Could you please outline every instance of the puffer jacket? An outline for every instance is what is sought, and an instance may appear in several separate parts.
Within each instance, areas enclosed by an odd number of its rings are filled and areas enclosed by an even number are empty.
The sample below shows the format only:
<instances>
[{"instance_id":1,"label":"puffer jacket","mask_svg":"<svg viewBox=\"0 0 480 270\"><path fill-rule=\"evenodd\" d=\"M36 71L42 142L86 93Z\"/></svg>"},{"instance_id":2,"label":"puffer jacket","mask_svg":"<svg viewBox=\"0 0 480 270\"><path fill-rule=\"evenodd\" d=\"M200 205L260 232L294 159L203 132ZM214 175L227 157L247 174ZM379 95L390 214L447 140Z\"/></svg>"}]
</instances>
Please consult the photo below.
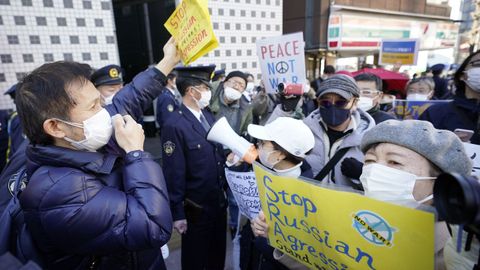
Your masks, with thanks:
<instances>
[{"instance_id":1,"label":"puffer jacket","mask_svg":"<svg viewBox=\"0 0 480 270\"><path fill-rule=\"evenodd\" d=\"M324 181L328 183L333 183L346 186L350 186L358 189L360 185L359 181L344 176L341 171L341 164L343 160L348 157L352 157L362 162L364 161L364 155L360 149L360 145L363 135L370 129L375 126L375 122L369 114L360 110L357 110L352 113L352 119L355 125L352 131L336 142L331 147L323 122L321 122L321 116L318 108L304 119L304 123L310 128L314 135L315 143L311 153L304 159L311 165L314 177L315 177L326 164L334 155L338 150L349 147L349 149L339 162L335 166Z\"/></svg>"},{"instance_id":2,"label":"puffer jacket","mask_svg":"<svg viewBox=\"0 0 480 270\"><path fill-rule=\"evenodd\" d=\"M172 221L165 181L161 168L146 152L134 151L127 154L119 148L112 137L108 145L97 152L80 151L51 145L29 145L26 149L28 185L21 195L20 200L27 226L36 244L44 258L45 268L50 269L162 269L164 265L160 249L170 238L172 227ZM138 121L142 115L144 110L160 92L165 76L156 69L148 69L138 75L114 97L113 104L106 107L110 114L128 114Z\"/></svg>"}]
</instances>

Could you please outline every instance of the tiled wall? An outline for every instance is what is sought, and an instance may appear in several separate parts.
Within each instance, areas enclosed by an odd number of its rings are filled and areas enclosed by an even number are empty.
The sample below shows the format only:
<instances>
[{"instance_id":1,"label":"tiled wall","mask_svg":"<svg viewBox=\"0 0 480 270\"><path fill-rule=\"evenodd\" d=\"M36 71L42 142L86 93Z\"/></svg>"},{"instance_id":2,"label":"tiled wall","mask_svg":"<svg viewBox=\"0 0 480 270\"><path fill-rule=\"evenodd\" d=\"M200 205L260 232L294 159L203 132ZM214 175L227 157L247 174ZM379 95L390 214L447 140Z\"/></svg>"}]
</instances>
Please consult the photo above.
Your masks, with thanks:
<instances>
[{"instance_id":1,"label":"tiled wall","mask_svg":"<svg viewBox=\"0 0 480 270\"><path fill-rule=\"evenodd\" d=\"M96 68L112 63L119 63L118 50L116 42L115 31L111 0L0 0L0 109L6 109L13 108L13 103L9 97L1 94L28 72L47 62L65 60L83 62L87 63Z\"/></svg>"}]
</instances>

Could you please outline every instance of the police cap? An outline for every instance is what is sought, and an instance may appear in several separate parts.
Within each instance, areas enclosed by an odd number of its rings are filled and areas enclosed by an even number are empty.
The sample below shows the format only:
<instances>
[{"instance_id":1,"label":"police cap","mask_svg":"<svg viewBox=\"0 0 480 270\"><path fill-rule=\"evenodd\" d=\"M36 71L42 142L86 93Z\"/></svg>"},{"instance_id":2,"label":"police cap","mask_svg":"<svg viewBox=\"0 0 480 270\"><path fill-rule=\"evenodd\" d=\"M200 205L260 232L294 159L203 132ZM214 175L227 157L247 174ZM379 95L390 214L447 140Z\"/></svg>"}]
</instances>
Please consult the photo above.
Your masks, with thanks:
<instances>
[{"instance_id":1,"label":"police cap","mask_svg":"<svg viewBox=\"0 0 480 270\"><path fill-rule=\"evenodd\" d=\"M107 85L122 84L123 80L121 75L122 71L121 67L117 65L108 65L106 66L101 68L97 70L92 74L91 78L91 82L96 86Z\"/></svg>"}]
</instances>

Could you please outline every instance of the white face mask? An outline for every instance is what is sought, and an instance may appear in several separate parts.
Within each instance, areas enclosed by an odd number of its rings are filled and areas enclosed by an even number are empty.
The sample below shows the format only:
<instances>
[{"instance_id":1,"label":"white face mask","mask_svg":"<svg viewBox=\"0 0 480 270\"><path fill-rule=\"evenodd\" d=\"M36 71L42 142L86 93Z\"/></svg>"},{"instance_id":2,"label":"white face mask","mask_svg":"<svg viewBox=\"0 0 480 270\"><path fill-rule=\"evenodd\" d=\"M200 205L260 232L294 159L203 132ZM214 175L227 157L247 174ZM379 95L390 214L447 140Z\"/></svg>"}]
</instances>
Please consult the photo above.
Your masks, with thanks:
<instances>
[{"instance_id":1,"label":"white face mask","mask_svg":"<svg viewBox=\"0 0 480 270\"><path fill-rule=\"evenodd\" d=\"M276 172L281 176L288 177L292 177L297 178L301 176L301 166L303 163L304 162L300 162L300 163L291 168L282 170L274 169L275 173Z\"/></svg>"},{"instance_id":2,"label":"white face mask","mask_svg":"<svg viewBox=\"0 0 480 270\"><path fill-rule=\"evenodd\" d=\"M406 99L409 101L427 101L429 96L428 94L424 94L412 93L413 94L408 94Z\"/></svg>"},{"instance_id":3,"label":"white face mask","mask_svg":"<svg viewBox=\"0 0 480 270\"><path fill-rule=\"evenodd\" d=\"M113 94L107 97L102 96L103 100L104 100L104 104L107 105L112 104L113 100L113 98L115 94Z\"/></svg>"},{"instance_id":4,"label":"white face mask","mask_svg":"<svg viewBox=\"0 0 480 270\"><path fill-rule=\"evenodd\" d=\"M358 101L357 106L362 110L366 112L367 111L374 107L373 103L373 99L369 97L364 97L360 96Z\"/></svg>"},{"instance_id":5,"label":"white face mask","mask_svg":"<svg viewBox=\"0 0 480 270\"><path fill-rule=\"evenodd\" d=\"M472 90L476 92L480 92L480 68L471 68L465 72L467 76L467 80L464 80L464 81Z\"/></svg>"},{"instance_id":6,"label":"white face mask","mask_svg":"<svg viewBox=\"0 0 480 270\"><path fill-rule=\"evenodd\" d=\"M235 101L240 99L242 95L242 93L238 91L233 88L226 86L224 89L224 94L227 99L231 101Z\"/></svg>"},{"instance_id":7,"label":"white face mask","mask_svg":"<svg viewBox=\"0 0 480 270\"><path fill-rule=\"evenodd\" d=\"M428 196L420 201L416 201L413 195L414 186L417 180L424 180L437 179L434 177L418 177L413 174L386 166L375 163L374 164L370 164L363 167L363 171L360 177L361 182L365 191L365 196L379 200L388 202L409 201L418 203L422 203L431 199L433 195Z\"/></svg>"},{"instance_id":8,"label":"white face mask","mask_svg":"<svg viewBox=\"0 0 480 270\"><path fill-rule=\"evenodd\" d=\"M191 87L199 93L201 94L201 96L200 100L196 100L195 96L194 98L199 108L202 109L208 106L210 102L211 98L211 91L204 91L206 92L201 91L194 87Z\"/></svg>"},{"instance_id":9,"label":"white face mask","mask_svg":"<svg viewBox=\"0 0 480 270\"><path fill-rule=\"evenodd\" d=\"M108 112L106 109L103 109L91 117L85 120L82 124L66 121L60 119L56 119L67 124L75 127L82 128L84 132L85 139L80 141L76 141L67 137L63 138L70 143L73 147L79 150L85 150L89 151L94 152L107 144L111 137L113 132L113 128L110 114Z\"/></svg>"},{"instance_id":10,"label":"white face mask","mask_svg":"<svg viewBox=\"0 0 480 270\"><path fill-rule=\"evenodd\" d=\"M248 82L246 87L245 92L252 93L254 89L254 83L252 82Z\"/></svg>"},{"instance_id":11,"label":"white face mask","mask_svg":"<svg viewBox=\"0 0 480 270\"><path fill-rule=\"evenodd\" d=\"M258 150L259 154L259 158L261 163L266 167L270 169L273 169L274 166L280 162L280 160L275 161L277 162L271 163L269 160L269 158L272 153L278 151L276 150L268 151L268 152L263 149L264 148L260 146Z\"/></svg>"}]
</instances>

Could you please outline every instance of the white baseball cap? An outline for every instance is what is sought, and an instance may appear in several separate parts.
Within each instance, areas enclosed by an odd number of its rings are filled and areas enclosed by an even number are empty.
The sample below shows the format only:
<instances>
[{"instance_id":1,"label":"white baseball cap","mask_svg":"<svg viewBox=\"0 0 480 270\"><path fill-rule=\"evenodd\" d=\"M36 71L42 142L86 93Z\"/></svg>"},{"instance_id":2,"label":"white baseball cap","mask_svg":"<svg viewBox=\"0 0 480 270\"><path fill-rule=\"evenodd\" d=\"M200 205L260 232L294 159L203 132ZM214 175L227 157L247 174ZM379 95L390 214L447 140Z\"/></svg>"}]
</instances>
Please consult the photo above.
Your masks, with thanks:
<instances>
[{"instance_id":1,"label":"white baseball cap","mask_svg":"<svg viewBox=\"0 0 480 270\"><path fill-rule=\"evenodd\" d=\"M314 136L309 127L300 120L295 119L288 117L280 117L269 123L264 126L250 124L248 127L248 133L253 137L262 140L273 141L291 154L300 158L304 158L309 151L314 147Z\"/></svg>"}]
</instances>

